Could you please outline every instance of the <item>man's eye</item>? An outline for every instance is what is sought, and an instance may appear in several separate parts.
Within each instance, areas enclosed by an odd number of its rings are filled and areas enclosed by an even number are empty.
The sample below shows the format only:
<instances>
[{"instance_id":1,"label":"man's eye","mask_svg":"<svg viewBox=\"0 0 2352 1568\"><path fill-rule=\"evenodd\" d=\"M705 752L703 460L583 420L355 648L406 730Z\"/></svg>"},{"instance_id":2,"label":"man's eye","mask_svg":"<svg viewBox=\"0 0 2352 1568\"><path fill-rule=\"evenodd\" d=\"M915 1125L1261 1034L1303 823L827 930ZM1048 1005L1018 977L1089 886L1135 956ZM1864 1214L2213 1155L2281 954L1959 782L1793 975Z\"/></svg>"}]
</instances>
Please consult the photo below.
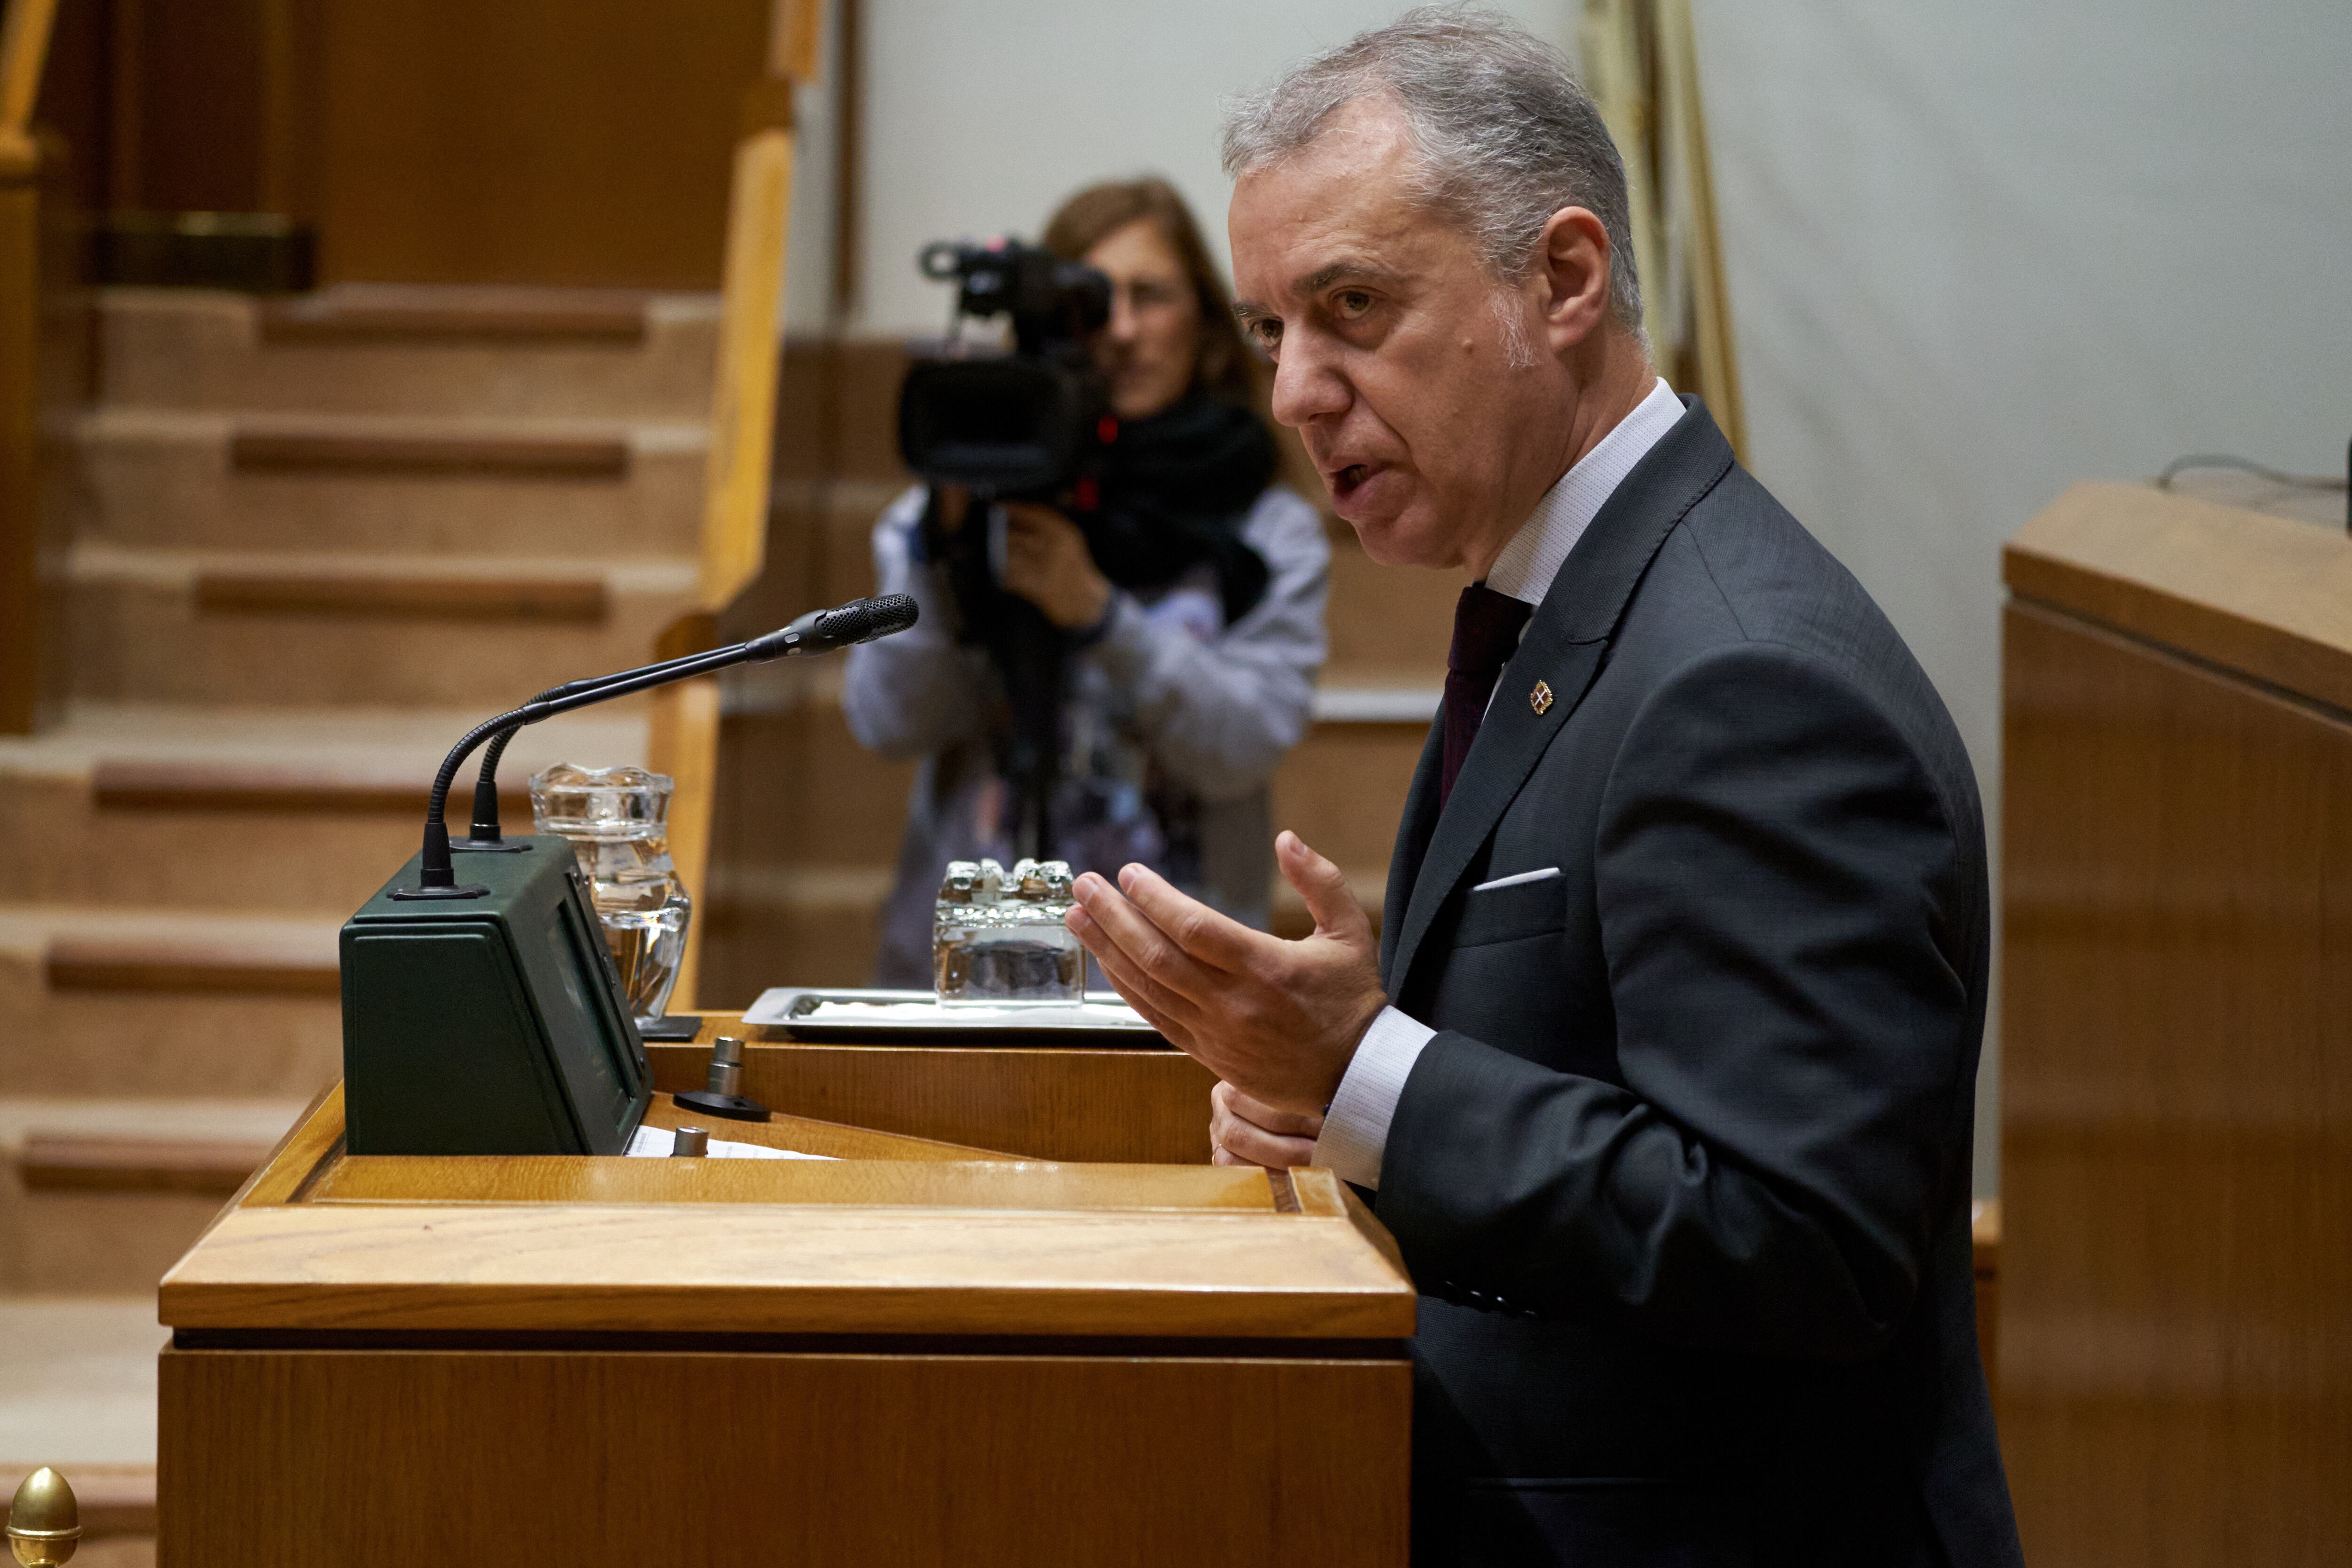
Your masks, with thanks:
<instances>
[{"instance_id":1,"label":"man's eye","mask_svg":"<svg viewBox=\"0 0 2352 1568\"><path fill-rule=\"evenodd\" d=\"M1370 293L1359 290L1347 290L1335 296L1333 301L1335 313L1344 319L1354 319L1368 312L1373 304Z\"/></svg>"},{"instance_id":2,"label":"man's eye","mask_svg":"<svg viewBox=\"0 0 2352 1568\"><path fill-rule=\"evenodd\" d=\"M1272 321L1257 320L1248 323L1246 329L1252 340L1260 347L1270 353L1278 346L1281 334L1280 323Z\"/></svg>"}]
</instances>

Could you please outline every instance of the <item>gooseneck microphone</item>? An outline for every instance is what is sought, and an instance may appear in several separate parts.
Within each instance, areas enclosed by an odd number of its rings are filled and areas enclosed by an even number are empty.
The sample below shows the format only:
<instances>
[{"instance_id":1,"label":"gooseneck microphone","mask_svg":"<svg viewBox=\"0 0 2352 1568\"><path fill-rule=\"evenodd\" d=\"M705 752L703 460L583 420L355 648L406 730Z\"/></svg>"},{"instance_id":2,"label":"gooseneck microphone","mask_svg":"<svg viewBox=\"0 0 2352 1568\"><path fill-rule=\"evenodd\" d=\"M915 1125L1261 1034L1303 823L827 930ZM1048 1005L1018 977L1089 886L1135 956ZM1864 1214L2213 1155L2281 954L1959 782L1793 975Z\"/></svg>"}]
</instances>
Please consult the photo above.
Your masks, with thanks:
<instances>
[{"instance_id":1,"label":"gooseneck microphone","mask_svg":"<svg viewBox=\"0 0 2352 1568\"><path fill-rule=\"evenodd\" d=\"M520 721L497 732L488 742L476 783L469 838L453 842L453 849L479 852L514 852L529 846L503 840L496 785L497 771L508 744L523 725ZM596 677L569 683L539 694L533 703L546 702L585 691L600 689L610 682L687 664L706 655L693 654L617 675ZM832 610L807 612L783 630L803 632L805 642L795 652L825 652L828 648L807 646L805 638L815 633L819 621L826 622L828 634L839 631L835 625L845 612L879 602L866 599ZM830 644L840 647L869 637L852 637Z\"/></svg>"},{"instance_id":2,"label":"gooseneck microphone","mask_svg":"<svg viewBox=\"0 0 2352 1568\"><path fill-rule=\"evenodd\" d=\"M551 688L523 706L475 727L450 751L436 773L428 801L417 887L392 890L394 899L450 899L485 896L487 888L457 884L445 815L447 794L464 760L487 740L493 742L477 785L474 834L479 848L503 847L497 821L495 768L509 738L521 727L574 709L740 664L769 662L785 656L827 653L903 631L916 623L919 609L911 595L896 594L855 601L833 609L808 612L773 632L730 646Z\"/></svg>"},{"instance_id":3,"label":"gooseneck microphone","mask_svg":"<svg viewBox=\"0 0 2352 1568\"><path fill-rule=\"evenodd\" d=\"M833 609L807 612L766 640L798 639L783 652L790 653L824 653L906 629L916 622L914 601L903 594L856 601ZM453 842L453 849L474 852L516 852L530 846L503 840L496 779L507 745L528 720L519 720L497 731L487 745L475 787L469 838ZM680 667L681 678L701 671L682 669L709 656L694 653L636 670L572 682L539 694L532 703L544 703L584 692L601 690L608 684ZM761 662L780 654L749 654L750 662Z\"/></svg>"}]
</instances>

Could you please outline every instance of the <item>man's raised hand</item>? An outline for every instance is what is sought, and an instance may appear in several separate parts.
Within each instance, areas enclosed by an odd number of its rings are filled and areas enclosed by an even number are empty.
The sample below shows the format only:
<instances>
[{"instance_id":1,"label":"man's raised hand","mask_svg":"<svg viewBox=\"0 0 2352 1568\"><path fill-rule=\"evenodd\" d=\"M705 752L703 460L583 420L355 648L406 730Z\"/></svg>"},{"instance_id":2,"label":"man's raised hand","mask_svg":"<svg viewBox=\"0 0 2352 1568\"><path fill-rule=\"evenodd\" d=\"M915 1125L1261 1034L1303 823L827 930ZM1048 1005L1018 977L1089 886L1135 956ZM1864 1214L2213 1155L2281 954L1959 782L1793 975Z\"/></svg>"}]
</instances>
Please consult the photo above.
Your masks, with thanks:
<instances>
[{"instance_id":1,"label":"man's raised hand","mask_svg":"<svg viewBox=\"0 0 2352 1568\"><path fill-rule=\"evenodd\" d=\"M1150 869L1133 863L1120 871L1118 887L1092 872L1079 878L1068 925L1095 956L1112 985L1156 1029L1242 1093L1268 1110L1318 1117L1330 1100L1361 1037L1386 1002L1379 979L1377 946L1369 923L1337 867L1286 831L1276 840L1278 864L1318 923L1311 936L1291 942L1249 929L1178 891Z\"/></svg>"}]
</instances>

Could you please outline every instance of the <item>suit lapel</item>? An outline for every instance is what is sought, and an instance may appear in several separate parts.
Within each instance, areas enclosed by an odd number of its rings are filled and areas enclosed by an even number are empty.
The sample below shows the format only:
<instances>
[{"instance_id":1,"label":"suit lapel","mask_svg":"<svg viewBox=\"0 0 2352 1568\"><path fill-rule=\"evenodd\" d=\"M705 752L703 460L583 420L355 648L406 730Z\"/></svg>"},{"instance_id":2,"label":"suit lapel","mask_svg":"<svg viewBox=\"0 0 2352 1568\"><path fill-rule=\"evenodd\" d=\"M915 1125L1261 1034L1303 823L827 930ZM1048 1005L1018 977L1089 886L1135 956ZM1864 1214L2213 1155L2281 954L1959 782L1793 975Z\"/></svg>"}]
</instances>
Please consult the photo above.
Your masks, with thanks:
<instances>
[{"instance_id":1,"label":"suit lapel","mask_svg":"<svg viewBox=\"0 0 2352 1568\"><path fill-rule=\"evenodd\" d=\"M1498 683L1475 739L1412 872L1402 922L1394 920L1396 870L1383 930L1384 977L1392 998L1407 985L1419 947L1444 904L1543 754L1579 706L1601 667L1627 601L1673 528L1732 465L1727 444L1696 398L1689 398L1685 414L1609 497L1561 568ZM1433 751L1425 750L1409 802L1402 851L1413 821L1413 807L1435 803ZM1532 700L1538 680L1550 689L1548 705Z\"/></svg>"}]
</instances>

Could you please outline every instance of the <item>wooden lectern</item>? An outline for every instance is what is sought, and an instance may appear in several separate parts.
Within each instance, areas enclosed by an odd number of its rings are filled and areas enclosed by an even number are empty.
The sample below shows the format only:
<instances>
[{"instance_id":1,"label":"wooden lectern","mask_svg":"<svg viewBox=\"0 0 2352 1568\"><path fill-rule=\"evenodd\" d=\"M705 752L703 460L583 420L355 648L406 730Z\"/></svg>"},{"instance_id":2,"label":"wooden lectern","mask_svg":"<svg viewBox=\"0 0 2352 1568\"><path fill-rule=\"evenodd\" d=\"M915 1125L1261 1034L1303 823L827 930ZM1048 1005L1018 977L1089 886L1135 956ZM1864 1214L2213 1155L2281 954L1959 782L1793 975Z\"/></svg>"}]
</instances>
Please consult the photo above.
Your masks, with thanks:
<instances>
[{"instance_id":1,"label":"wooden lectern","mask_svg":"<svg viewBox=\"0 0 2352 1568\"><path fill-rule=\"evenodd\" d=\"M2006 552L2002 1239L2000 1363L2003 1446L2029 1561L2065 1564L2293 1565L2352 1562L2352 540L2336 528L2215 506L2130 485L2074 488L2017 535Z\"/></svg>"},{"instance_id":2,"label":"wooden lectern","mask_svg":"<svg viewBox=\"0 0 2352 1568\"><path fill-rule=\"evenodd\" d=\"M837 1161L603 1158L363 1158L342 1153L340 1087L325 1095L163 1282L159 1501L161 1560L176 1567L617 1563L1000 1565L1405 1562L1413 1291L1386 1232L1330 1175L1164 1164L1062 1164L780 1113L772 1124L711 1123L714 1136L841 1156ZM807 1095L876 1093L873 1063L756 1039L747 1053L746 1092L792 1081ZM1134 1108L1177 1084L1169 1052L1084 1068L1076 1097ZM1058 1051L985 1065L978 1050L940 1057L950 1072L1050 1080ZM695 1048L663 1047L666 1076ZM680 1119L665 1092L648 1124Z\"/></svg>"}]
</instances>

